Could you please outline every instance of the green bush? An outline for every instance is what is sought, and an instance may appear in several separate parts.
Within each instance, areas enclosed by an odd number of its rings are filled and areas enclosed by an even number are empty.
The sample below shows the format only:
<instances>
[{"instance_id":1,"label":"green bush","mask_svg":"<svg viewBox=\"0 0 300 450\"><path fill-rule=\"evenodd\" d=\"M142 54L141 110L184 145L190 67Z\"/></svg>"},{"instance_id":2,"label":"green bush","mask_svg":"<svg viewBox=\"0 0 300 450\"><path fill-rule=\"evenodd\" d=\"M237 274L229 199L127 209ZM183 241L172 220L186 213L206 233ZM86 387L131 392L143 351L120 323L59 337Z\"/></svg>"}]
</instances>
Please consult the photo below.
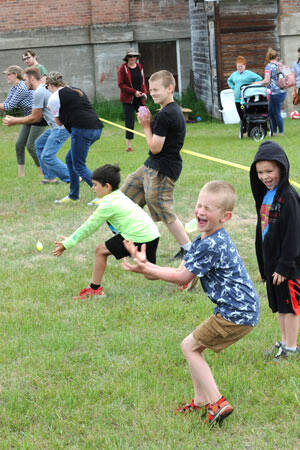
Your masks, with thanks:
<instances>
[{"instance_id":1,"label":"green bush","mask_svg":"<svg viewBox=\"0 0 300 450\"><path fill-rule=\"evenodd\" d=\"M189 115L190 119L196 119L200 116L202 121L211 120L211 118L206 111L204 103L200 100L197 99L195 94L192 88L188 88L187 90L183 92L180 98L176 98L176 102L182 107L189 108L193 111ZM122 121L124 120L122 104L119 100L107 100L102 97L99 97L94 101L93 106L98 115L108 120L117 121L121 120ZM146 105L149 109L153 116L159 109L159 105L154 103L152 97L149 95L146 102Z\"/></svg>"},{"instance_id":2,"label":"green bush","mask_svg":"<svg viewBox=\"0 0 300 450\"><path fill-rule=\"evenodd\" d=\"M189 115L190 120L191 119L197 119L197 117L201 117L202 122L203 121L210 120L211 118L207 112L204 103L200 100L197 99L195 93L192 88L188 88L187 90L183 92L181 97L178 101L179 104L184 108L188 108L192 110L192 111Z\"/></svg>"},{"instance_id":3,"label":"green bush","mask_svg":"<svg viewBox=\"0 0 300 450\"><path fill-rule=\"evenodd\" d=\"M118 100L107 100L101 97L98 98L94 100L93 106L95 110L98 115L99 116L111 121L118 120L124 120L123 114L123 110L121 102Z\"/></svg>"}]
</instances>

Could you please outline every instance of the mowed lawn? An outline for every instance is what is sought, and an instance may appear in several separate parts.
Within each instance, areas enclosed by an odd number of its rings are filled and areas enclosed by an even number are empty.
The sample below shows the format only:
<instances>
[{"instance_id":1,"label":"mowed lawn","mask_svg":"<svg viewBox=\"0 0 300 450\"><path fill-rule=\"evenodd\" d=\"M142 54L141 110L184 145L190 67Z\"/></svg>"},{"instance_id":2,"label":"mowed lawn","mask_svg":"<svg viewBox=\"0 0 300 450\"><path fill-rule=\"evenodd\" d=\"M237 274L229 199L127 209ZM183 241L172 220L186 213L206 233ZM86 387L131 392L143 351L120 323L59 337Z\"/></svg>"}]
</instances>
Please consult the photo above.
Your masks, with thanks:
<instances>
[{"instance_id":1,"label":"mowed lawn","mask_svg":"<svg viewBox=\"0 0 300 450\"><path fill-rule=\"evenodd\" d=\"M210 315L214 307L199 285L190 293L180 293L175 286L158 281L152 283L139 275L125 272L119 263L111 257L103 282L106 297L81 302L72 298L90 283L95 246L112 235L105 225L95 234L58 258L51 256L55 240L74 231L95 209L87 205L94 195L86 185L82 184L80 203L66 206L56 205L52 201L68 194L68 187L62 183L50 186L41 185L38 172L27 152L25 178L18 178L14 145L19 127L6 128L0 125L0 160L1 182L0 205L1 236L0 377L0 449L196 449L200 448L235 449L300 449L299 404L300 398L299 387L300 359L276 365L265 361L264 353L280 336L276 319L268 308L264 285L260 282L254 250L255 212L247 171L183 153L183 170L175 191L175 205L178 216L185 222L191 219L199 190L204 183L213 179L223 179L232 183L239 195L233 218L227 227L240 252L261 299L261 318L258 327L244 339L217 355L210 351L205 353L221 391L236 409L220 428L208 429L197 413L184 417L173 414L176 407L191 400L193 392L189 371L180 349L180 342L202 321ZM238 125L225 125L221 123L188 124L184 149L250 166L259 144L247 138L238 140ZM133 142L134 153L126 154L123 130L106 124L101 139L91 149L88 158L88 166L93 169L107 163L120 163L122 179L146 160L146 141L138 135ZM285 137L274 138L287 152L291 165L291 178L300 184L300 121L285 120ZM179 250L176 242L160 223L161 238L158 251L158 265L170 265L169 258ZM36 250L37 240L43 241L44 249L41 253ZM68 148L66 144L58 155L63 159Z\"/></svg>"}]
</instances>

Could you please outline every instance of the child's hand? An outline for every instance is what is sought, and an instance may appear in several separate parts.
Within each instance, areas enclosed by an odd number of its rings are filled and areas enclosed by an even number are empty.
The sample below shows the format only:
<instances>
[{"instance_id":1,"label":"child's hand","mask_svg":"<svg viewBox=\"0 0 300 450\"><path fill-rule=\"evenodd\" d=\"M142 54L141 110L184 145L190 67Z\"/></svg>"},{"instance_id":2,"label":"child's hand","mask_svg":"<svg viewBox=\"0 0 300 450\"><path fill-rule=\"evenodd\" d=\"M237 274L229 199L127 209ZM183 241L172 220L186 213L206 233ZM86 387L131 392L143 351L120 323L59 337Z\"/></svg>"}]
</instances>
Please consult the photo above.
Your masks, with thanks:
<instances>
[{"instance_id":1,"label":"child's hand","mask_svg":"<svg viewBox=\"0 0 300 450\"><path fill-rule=\"evenodd\" d=\"M274 272L272 276L273 278L273 285L277 285L278 286L287 279L283 276L275 272Z\"/></svg>"},{"instance_id":2,"label":"child's hand","mask_svg":"<svg viewBox=\"0 0 300 450\"><path fill-rule=\"evenodd\" d=\"M140 106L138 111L137 116L138 121L143 128L147 127L145 126L150 126L151 118L151 114L148 108L144 106Z\"/></svg>"},{"instance_id":3,"label":"child's hand","mask_svg":"<svg viewBox=\"0 0 300 450\"><path fill-rule=\"evenodd\" d=\"M62 242L58 241L55 241L55 246L56 246L55 250L52 251L52 254L55 256L60 256L65 250L65 248ZM61 239L64 240L67 238L63 236L62 235Z\"/></svg>"},{"instance_id":4,"label":"child's hand","mask_svg":"<svg viewBox=\"0 0 300 450\"><path fill-rule=\"evenodd\" d=\"M138 273L143 273L144 268L146 263L147 263L146 252L146 244L141 245L141 251L138 251L138 249L133 243L130 239L130 241L123 240L123 244L127 251L129 252L135 263L136 264L131 264L126 260L128 259L124 258L122 265L124 269L130 271Z\"/></svg>"}]
</instances>

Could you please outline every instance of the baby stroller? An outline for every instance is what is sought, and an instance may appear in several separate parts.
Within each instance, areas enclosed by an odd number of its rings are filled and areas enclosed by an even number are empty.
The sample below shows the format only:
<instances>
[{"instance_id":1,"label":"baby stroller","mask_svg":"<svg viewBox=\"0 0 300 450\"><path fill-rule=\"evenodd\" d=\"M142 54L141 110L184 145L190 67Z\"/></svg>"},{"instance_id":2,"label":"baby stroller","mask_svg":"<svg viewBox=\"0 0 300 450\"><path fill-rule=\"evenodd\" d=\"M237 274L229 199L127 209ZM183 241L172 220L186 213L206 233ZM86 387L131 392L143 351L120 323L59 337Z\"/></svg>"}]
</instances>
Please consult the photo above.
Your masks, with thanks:
<instances>
[{"instance_id":1,"label":"baby stroller","mask_svg":"<svg viewBox=\"0 0 300 450\"><path fill-rule=\"evenodd\" d=\"M240 122L239 136L241 140L245 132L247 135L257 142L265 138L269 131L272 136L272 129L270 123L268 112L268 107L267 88L261 85L254 84L241 87L241 108L244 109L244 116L243 121Z\"/></svg>"}]
</instances>

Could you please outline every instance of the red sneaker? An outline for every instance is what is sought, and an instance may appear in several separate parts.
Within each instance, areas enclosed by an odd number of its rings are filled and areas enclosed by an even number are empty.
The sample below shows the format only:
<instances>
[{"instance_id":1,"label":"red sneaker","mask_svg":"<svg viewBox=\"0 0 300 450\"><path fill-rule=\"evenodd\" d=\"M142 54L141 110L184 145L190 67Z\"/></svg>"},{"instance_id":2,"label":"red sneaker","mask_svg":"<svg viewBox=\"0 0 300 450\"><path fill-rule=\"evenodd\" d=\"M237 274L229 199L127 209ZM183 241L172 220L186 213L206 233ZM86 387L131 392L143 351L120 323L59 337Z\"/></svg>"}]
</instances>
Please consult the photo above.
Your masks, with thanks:
<instances>
[{"instance_id":1,"label":"red sneaker","mask_svg":"<svg viewBox=\"0 0 300 450\"><path fill-rule=\"evenodd\" d=\"M190 403L185 405L181 407L176 409L176 412L185 414L186 413L190 413L193 411L201 411L201 416L202 416L206 415L209 404L198 406L194 404L194 399L192 399Z\"/></svg>"},{"instance_id":2,"label":"red sneaker","mask_svg":"<svg viewBox=\"0 0 300 450\"><path fill-rule=\"evenodd\" d=\"M199 279L198 277L194 277L189 283L182 285L177 285L177 288L181 291L190 291L194 289Z\"/></svg>"},{"instance_id":3,"label":"red sneaker","mask_svg":"<svg viewBox=\"0 0 300 450\"><path fill-rule=\"evenodd\" d=\"M134 150L130 147L128 147L126 151L127 152L131 152Z\"/></svg>"},{"instance_id":4,"label":"red sneaker","mask_svg":"<svg viewBox=\"0 0 300 450\"><path fill-rule=\"evenodd\" d=\"M226 399L226 398L222 396L216 403L212 404L209 405L207 409L207 418L206 422L210 425L216 424L217 423L221 424L223 420L233 412L233 408Z\"/></svg>"},{"instance_id":5,"label":"red sneaker","mask_svg":"<svg viewBox=\"0 0 300 450\"><path fill-rule=\"evenodd\" d=\"M81 290L78 297L74 297L74 299L86 299L92 296L104 296L104 294L103 290L101 286L96 290L92 289L90 286L87 288L85 288Z\"/></svg>"}]
</instances>

